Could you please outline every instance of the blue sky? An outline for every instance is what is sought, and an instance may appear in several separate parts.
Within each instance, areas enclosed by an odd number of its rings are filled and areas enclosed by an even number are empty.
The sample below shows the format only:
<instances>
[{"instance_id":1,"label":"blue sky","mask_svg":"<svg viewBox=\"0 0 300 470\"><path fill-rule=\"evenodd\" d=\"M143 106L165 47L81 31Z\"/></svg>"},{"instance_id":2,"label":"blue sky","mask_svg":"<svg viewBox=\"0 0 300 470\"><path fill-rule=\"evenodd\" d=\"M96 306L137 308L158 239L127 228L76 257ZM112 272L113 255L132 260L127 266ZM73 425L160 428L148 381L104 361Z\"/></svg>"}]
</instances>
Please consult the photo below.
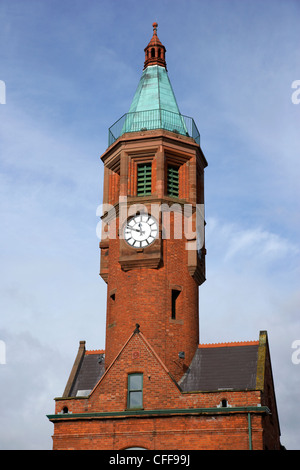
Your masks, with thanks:
<instances>
[{"instance_id":1,"label":"blue sky","mask_svg":"<svg viewBox=\"0 0 300 470\"><path fill-rule=\"evenodd\" d=\"M300 3L296 0L186 0L163 0L150 2L143 0L2 0L0 4L0 79L6 83L6 104L0 104L0 196L1 229L0 340L6 344L6 364L0 364L1 401L0 449L51 449L52 427L45 415L54 411L54 397L61 395L77 352L79 340L86 340L88 349L105 348L106 286L99 276L99 256L96 209L102 200L103 167L99 157L107 148L109 127L128 111L142 72L145 47L151 38L153 21L158 21L158 36L166 48L168 72L181 113L194 118L201 135L201 147L208 161L205 186L206 213L207 281L200 289L200 341L205 342L256 340L260 330L268 330L283 445L299 450L300 420L299 406L300 366L292 363L292 342L300 339L299 253L300 106L292 102L292 82L300 79L299 44Z\"/></svg>"}]
</instances>

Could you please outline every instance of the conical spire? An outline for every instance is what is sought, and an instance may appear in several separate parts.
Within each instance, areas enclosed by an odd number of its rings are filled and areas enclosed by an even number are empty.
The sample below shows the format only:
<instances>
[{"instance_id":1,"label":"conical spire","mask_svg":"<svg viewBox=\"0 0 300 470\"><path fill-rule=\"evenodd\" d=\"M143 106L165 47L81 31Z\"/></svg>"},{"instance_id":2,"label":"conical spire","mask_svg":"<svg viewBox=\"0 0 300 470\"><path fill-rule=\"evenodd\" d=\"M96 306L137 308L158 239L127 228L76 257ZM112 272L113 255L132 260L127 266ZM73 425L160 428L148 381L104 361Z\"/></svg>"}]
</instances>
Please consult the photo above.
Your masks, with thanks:
<instances>
[{"instance_id":1,"label":"conical spire","mask_svg":"<svg viewBox=\"0 0 300 470\"><path fill-rule=\"evenodd\" d=\"M145 50L145 59L144 68L130 107L128 112L121 117L109 130L109 145L114 142L117 138L126 133L160 129L163 129L174 133L193 137L198 144L200 136L194 121L190 118L181 114L168 75L165 58L165 48L157 36L157 23L153 23L153 35Z\"/></svg>"},{"instance_id":2,"label":"conical spire","mask_svg":"<svg viewBox=\"0 0 300 470\"><path fill-rule=\"evenodd\" d=\"M128 113L127 113L121 134L134 131L156 129L163 129L185 135L187 134L186 126L183 118L180 113L174 93L167 72L165 58L165 48L157 37L157 23L153 23L153 35L149 43L145 49L145 56L146 58L143 72L136 91Z\"/></svg>"},{"instance_id":3,"label":"conical spire","mask_svg":"<svg viewBox=\"0 0 300 470\"><path fill-rule=\"evenodd\" d=\"M144 69L130 108L129 113L153 110L163 111L169 111L173 113L180 114L176 100L168 75L166 68L165 55L165 48L160 41L157 35L157 23L153 22L153 35L149 43L145 49L145 59Z\"/></svg>"},{"instance_id":4,"label":"conical spire","mask_svg":"<svg viewBox=\"0 0 300 470\"><path fill-rule=\"evenodd\" d=\"M166 68L166 64L165 57L166 50L160 41L157 35L157 29L158 25L155 21L153 24L153 35L149 43L144 50L145 52L145 56L144 69L150 65L158 65L162 66Z\"/></svg>"}]
</instances>

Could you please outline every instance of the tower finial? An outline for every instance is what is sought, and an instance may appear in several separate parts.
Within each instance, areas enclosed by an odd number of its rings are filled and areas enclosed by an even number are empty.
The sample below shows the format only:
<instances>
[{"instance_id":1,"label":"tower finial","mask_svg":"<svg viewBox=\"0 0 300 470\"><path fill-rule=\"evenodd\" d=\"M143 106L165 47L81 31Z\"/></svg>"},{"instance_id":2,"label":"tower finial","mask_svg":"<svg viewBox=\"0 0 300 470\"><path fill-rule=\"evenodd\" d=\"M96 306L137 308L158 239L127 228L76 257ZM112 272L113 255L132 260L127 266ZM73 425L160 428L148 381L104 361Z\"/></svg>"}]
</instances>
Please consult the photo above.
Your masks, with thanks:
<instances>
[{"instance_id":1,"label":"tower finial","mask_svg":"<svg viewBox=\"0 0 300 470\"><path fill-rule=\"evenodd\" d=\"M159 23L155 22L151 25L153 26L153 35L149 43L145 49L145 56L144 69L150 65L157 65L162 66L166 68L165 54L166 50L160 41L157 35L157 29Z\"/></svg>"}]
</instances>

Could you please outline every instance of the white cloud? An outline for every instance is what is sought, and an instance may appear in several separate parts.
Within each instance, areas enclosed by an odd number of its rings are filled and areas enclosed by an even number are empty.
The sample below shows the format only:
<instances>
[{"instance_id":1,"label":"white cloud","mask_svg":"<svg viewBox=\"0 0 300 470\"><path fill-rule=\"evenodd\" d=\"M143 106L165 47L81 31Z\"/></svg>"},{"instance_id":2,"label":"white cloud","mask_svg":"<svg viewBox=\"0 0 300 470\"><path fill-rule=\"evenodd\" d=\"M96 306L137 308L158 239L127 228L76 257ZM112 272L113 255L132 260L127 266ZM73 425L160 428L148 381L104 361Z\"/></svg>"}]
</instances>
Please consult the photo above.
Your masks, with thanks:
<instances>
[{"instance_id":1,"label":"white cloud","mask_svg":"<svg viewBox=\"0 0 300 470\"><path fill-rule=\"evenodd\" d=\"M300 248L293 242L276 233L272 233L265 229L260 227L252 227L254 228L243 227L240 222L233 223L229 222L222 222L214 218L207 218L206 235L208 246L211 246L212 251L217 268L219 263L224 263L233 266L236 270L241 266L254 267L259 267L260 273L265 275L266 271L271 269L277 263L281 263L285 260L285 266L289 266L300 253Z\"/></svg>"},{"instance_id":2,"label":"white cloud","mask_svg":"<svg viewBox=\"0 0 300 470\"><path fill-rule=\"evenodd\" d=\"M226 261L239 257L244 259L245 256L249 258L251 257L255 257L255 259L261 258L261 262L270 262L281 258L289 254L294 255L300 252L296 246L285 239L276 234L267 232L267 231L260 228L243 230L240 230L236 227L232 226L231 234L229 238L229 245L224 257Z\"/></svg>"}]
</instances>

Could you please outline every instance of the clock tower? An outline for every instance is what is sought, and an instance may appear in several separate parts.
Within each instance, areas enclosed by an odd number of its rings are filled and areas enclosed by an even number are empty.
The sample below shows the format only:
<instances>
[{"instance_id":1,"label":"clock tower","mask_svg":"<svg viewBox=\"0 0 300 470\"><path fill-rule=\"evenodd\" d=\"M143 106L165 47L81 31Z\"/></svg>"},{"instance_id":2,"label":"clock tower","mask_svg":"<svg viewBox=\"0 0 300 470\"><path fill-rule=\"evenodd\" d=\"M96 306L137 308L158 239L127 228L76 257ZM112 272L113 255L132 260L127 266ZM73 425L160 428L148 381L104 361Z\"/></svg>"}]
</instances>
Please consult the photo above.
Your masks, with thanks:
<instances>
[{"instance_id":1,"label":"clock tower","mask_svg":"<svg viewBox=\"0 0 300 470\"><path fill-rule=\"evenodd\" d=\"M175 450L213 450L280 449L280 432L267 333L261 330L258 340L231 343L199 344L198 287L205 281L204 192L204 171L207 163L200 146L200 136L193 119L182 114L179 110L166 68L166 49L157 37L157 23L153 23L153 37L145 49L144 68L129 110L109 128L109 146L101 157L104 167L103 203L101 216L100 275L107 285L106 339L105 349L87 350L84 341L80 341L77 354L62 396L55 398L55 413L47 416L54 426L53 449L102 450L146 449L165 452Z\"/></svg>"},{"instance_id":2,"label":"clock tower","mask_svg":"<svg viewBox=\"0 0 300 470\"><path fill-rule=\"evenodd\" d=\"M193 358L199 343L198 288L205 280L204 211L204 169L207 163L200 147L200 136L193 119L180 113L167 72L165 56L166 50L157 36L157 23L153 23L153 35L145 50L144 69L129 111L109 129L109 147L101 158L104 164L104 183L100 275L107 284L107 304L106 327L105 367L109 366L137 324L156 352L177 380L182 376Z\"/></svg>"}]
</instances>

